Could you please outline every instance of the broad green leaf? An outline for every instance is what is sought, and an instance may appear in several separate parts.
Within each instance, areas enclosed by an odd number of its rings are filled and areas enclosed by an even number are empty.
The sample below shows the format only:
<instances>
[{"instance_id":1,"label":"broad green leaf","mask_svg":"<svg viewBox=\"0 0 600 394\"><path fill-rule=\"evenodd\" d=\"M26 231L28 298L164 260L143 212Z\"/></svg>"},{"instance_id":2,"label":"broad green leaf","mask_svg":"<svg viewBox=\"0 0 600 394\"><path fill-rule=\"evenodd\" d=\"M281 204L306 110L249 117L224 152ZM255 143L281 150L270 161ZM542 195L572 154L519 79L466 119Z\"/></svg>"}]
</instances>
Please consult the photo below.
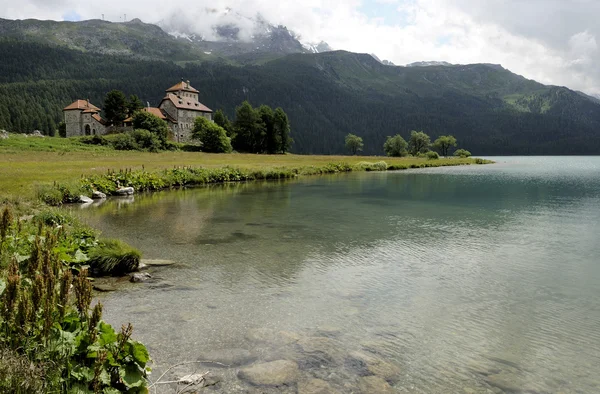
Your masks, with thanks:
<instances>
[{"instance_id":1,"label":"broad green leaf","mask_svg":"<svg viewBox=\"0 0 600 394\"><path fill-rule=\"evenodd\" d=\"M103 391L104 394L120 394L122 393L118 390L117 389L108 387L109 388L105 388Z\"/></svg>"},{"instance_id":2,"label":"broad green leaf","mask_svg":"<svg viewBox=\"0 0 600 394\"><path fill-rule=\"evenodd\" d=\"M100 382L106 385L110 385L111 383L111 377L107 370L104 368L103 367L99 377Z\"/></svg>"},{"instance_id":3,"label":"broad green leaf","mask_svg":"<svg viewBox=\"0 0 600 394\"><path fill-rule=\"evenodd\" d=\"M72 261L79 263L83 262L87 262L89 260L88 256L79 249L78 249L75 254L74 260Z\"/></svg>"},{"instance_id":4,"label":"broad green leaf","mask_svg":"<svg viewBox=\"0 0 600 394\"><path fill-rule=\"evenodd\" d=\"M30 258L30 255L21 255L17 253L16 252L14 256L18 263L20 263Z\"/></svg>"},{"instance_id":5,"label":"broad green leaf","mask_svg":"<svg viewBox=\"0 0 600 394\"><path fill-rule=\"evenodd\" d=\"M81 384L76 384L69 389L68 393L71 394L93 394L93 392L88 389L85 385Z\"/></svg>"},{"instance_id":6,"label":"broad green leaf","mask_svg":"<svg viewBox=\"0 0 600 394\"><path fill-rule=\"evenodd\" d=\"M71 372L71 376L80 381L87 382L93 380L94 376L94 371L90 368L79 365L77 365Z\"/></svg>"},{"instance_id":7,"label":"broad green leaf","mask_svg":"<svg viewBox=\"0 0 600 394\"><path fill-rule=\"evenodd\" d=\"M145 381L142 373L138 367L134 365L127 365L127 366L119 368L119 374L124 384L129 388L140 387L144 385Z\"/></svg>"},{"instance_id":8,"label":"broad green leaf","mask_svg":"<svg viewBox=\"0 0 600 394\"><path fill-rule=\"evenodd\" d=\"M100 346L104 346L108 344L111 344L117 341L117 335L111 325L104 322L100 322L99 327L100 334L99 337L99 342Z\"/></svg>"},{"instance_id":9,"label":"broad green leaf","mask_svg":"<svg viewBox=\"0 0 600 394\"><path fill-rule=\"evenodd\" d=\"M137 363L143 368L144 368L146 364L149 360L149 354L146 348L143 344L136 341L130 341L130 352Z\"/></svg>"}]
</instances>

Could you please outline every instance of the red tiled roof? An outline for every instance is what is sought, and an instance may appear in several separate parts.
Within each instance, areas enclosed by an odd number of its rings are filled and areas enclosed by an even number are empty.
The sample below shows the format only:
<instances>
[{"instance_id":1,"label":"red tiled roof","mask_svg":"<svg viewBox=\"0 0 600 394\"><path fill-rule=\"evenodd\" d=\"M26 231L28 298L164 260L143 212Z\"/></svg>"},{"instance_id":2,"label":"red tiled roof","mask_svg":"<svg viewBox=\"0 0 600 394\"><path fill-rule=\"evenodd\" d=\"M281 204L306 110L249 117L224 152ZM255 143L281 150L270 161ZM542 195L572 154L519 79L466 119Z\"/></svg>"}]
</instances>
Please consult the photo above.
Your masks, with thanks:
<instances>
[{"instance_id":1,"label":"red tiled roof","mask_svg":"<svg viewBox=\"0 0 600 394\"><path fill-rule=\"evenodd\" d=\"M161 104L166 100L170 100L174 104L176 108L204 112L213 112L212 110L201 103L193 101L188 98L180 98L173 94L169 93L161 100Z\"/></svg>"},{"instance_id":2,"label":"red tiled roof","mask_svg":"<svg viewBox=\"0 0 600 394\"><path fill-rule=\"evenodd\" d=\"M191 92L195 93L199 93L199 91L192 87L189 83L189 81L183 82L185 81L182 81L177 84L166 90L166 92L183 91Z\"/></svg>"},{"instance_id":3,"label":"red tiled roof","mask_svg":"<svg viewBox=\"0 0 600 394\"><path fill-rule=\"evenodd\" d=\"M103 125L107 124L106 123L106 122L101 116L96 113L92 115L93 120L94 119Z\"/></svg>"},{"instance_id":4,"label":"red tiled roof","mask_svg":"<svg viewBox=\"0 0 600 394\"><path fill-rule=\"evenodd\" d=\"M169 121L174 122L174 120L169 117L166 113L159 108L153 107L146 107L141 110L143 111L148 112L166 121ZM128 118L124 120L124 123L128 123L132 122L132 117L128 117Z\"/></svg>"},{"instance_id":5,"label":"red tiled roof","mask_svg":"<svg viewBox=\"0 0 600 394\"><path fill-rule=\"evenodd\" d=\"M100 112L100 109L87 101L88 100L83 100L79 99L81 100L77 100L63 109L63 111L72 110L85 110L88 112Z\"/></svg>"}]
</instances>

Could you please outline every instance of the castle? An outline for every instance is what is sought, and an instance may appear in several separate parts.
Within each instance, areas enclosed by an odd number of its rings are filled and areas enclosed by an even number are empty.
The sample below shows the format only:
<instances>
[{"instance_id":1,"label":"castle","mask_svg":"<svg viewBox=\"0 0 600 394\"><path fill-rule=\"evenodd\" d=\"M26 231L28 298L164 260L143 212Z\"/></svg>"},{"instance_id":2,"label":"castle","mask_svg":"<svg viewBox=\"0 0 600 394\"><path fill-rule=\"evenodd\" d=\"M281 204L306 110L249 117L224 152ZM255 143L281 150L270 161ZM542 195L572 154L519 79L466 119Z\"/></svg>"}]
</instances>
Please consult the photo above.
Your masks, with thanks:
<instances>
[{"instance_id":1,"label":"castle","mask_svg":"<svg viewBox=\"0 0 600 394\"><path fill-rule=\"evenodd\" d=\"M166 95L161 101L158 107L147 107L142 110L153 114L166 121L174 136L175 141L180 142L190 141L195 118L202 116L212 121L212 115L213 111L198 101L199 91L192 87L188 81L182 81L166 90ZM63 109L67 137L89 135L102 135L114 129L100 115L101 110L87 100L77 100ZM124 124L126 128L132 126L132 117L125 119Z\"/></svg>"}]
</instances>

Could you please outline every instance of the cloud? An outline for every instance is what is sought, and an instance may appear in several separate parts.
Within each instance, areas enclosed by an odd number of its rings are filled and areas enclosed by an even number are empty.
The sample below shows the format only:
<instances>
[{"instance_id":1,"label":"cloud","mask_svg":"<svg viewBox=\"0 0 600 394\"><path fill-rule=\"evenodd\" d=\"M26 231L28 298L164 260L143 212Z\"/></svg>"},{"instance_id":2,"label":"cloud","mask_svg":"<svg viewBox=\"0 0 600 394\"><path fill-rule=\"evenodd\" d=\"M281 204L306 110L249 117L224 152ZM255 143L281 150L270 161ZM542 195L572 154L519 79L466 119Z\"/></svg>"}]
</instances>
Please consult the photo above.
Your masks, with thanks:
<instances>
[{"instance_id":1,"label":"cloud","mask_svg":"<svg viewBox=\"0 0 600 394\"><path fill-rule=\"evenodd\" d=\"M397 64L426 60L443 60L455 63L472 63L476 62L497 63L515 72L547 84L564 85L593 94L600 94L600 68L594 66L600 62L597 40L600 35L600 26L595 20L600 13L600 0L318 0L306 0L301 2L289 0L181 0L177 2L167 2L155 0L105 0L101 2L84 3L74 0L0 0L0 16L11 18L36 18L61 20L67 12L73 12L85 19L98 18L104 13L107 20L120 21L125 13L128 19L136 17L149 22L161 21L181 30L194 31L208 38L214 38L214 25L231 23L239 26L241 37L249 38L257 29L256 18L259 14L272 24L282 24L300 34L304 40L316 42L323 40L335 48L376 54Z\"/></svg>"}]
</instances>

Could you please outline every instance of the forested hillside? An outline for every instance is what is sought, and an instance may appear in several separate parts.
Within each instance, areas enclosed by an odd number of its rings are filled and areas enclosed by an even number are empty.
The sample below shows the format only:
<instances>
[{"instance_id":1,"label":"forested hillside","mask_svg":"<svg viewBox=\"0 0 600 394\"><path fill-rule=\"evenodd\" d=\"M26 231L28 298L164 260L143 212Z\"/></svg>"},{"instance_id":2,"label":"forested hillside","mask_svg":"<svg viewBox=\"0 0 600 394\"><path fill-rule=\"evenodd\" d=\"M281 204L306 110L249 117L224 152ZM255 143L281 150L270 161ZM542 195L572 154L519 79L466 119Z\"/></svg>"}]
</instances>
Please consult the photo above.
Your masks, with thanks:
<instances>
[{"instance_id":1,"label":"forested hillside","mask_svg":"<svg viewBox=\"0 0 600 394\"><path fill-rule=\"evenodd\" d=\"M138 95L144 103L158 104L166 89L182 78L189 79L200 92L200 101L213 109L223 109L231 118L237 105L247 98L254 105L265 104L283 108L290 117L294 142L291 151L299 153L344 153L344 135L351 133L364 137L365 154L381 154L385 137L399 133L407 137L412 129L423 130L433 137L443 134L454 134L461 145L476 154L592 154L600 152L600 105L592 99L565 88L545 86L516 75L496 65L396 67L382 65L370 56L345 52L331 52L320 54L294 54L268 61L261 65L236 65L229 61L196 62L181 66L169 61L135 59L130 56L110 55L81 51L30 41L3 37L0 41L0 53L8 54L0 63L0 128L18 132L28 132L38 129L48 133L56 129L62 115L61 109L77 98L87 98L100 107L105 94L113 88Z\"/></svg>"}]
</instances>

